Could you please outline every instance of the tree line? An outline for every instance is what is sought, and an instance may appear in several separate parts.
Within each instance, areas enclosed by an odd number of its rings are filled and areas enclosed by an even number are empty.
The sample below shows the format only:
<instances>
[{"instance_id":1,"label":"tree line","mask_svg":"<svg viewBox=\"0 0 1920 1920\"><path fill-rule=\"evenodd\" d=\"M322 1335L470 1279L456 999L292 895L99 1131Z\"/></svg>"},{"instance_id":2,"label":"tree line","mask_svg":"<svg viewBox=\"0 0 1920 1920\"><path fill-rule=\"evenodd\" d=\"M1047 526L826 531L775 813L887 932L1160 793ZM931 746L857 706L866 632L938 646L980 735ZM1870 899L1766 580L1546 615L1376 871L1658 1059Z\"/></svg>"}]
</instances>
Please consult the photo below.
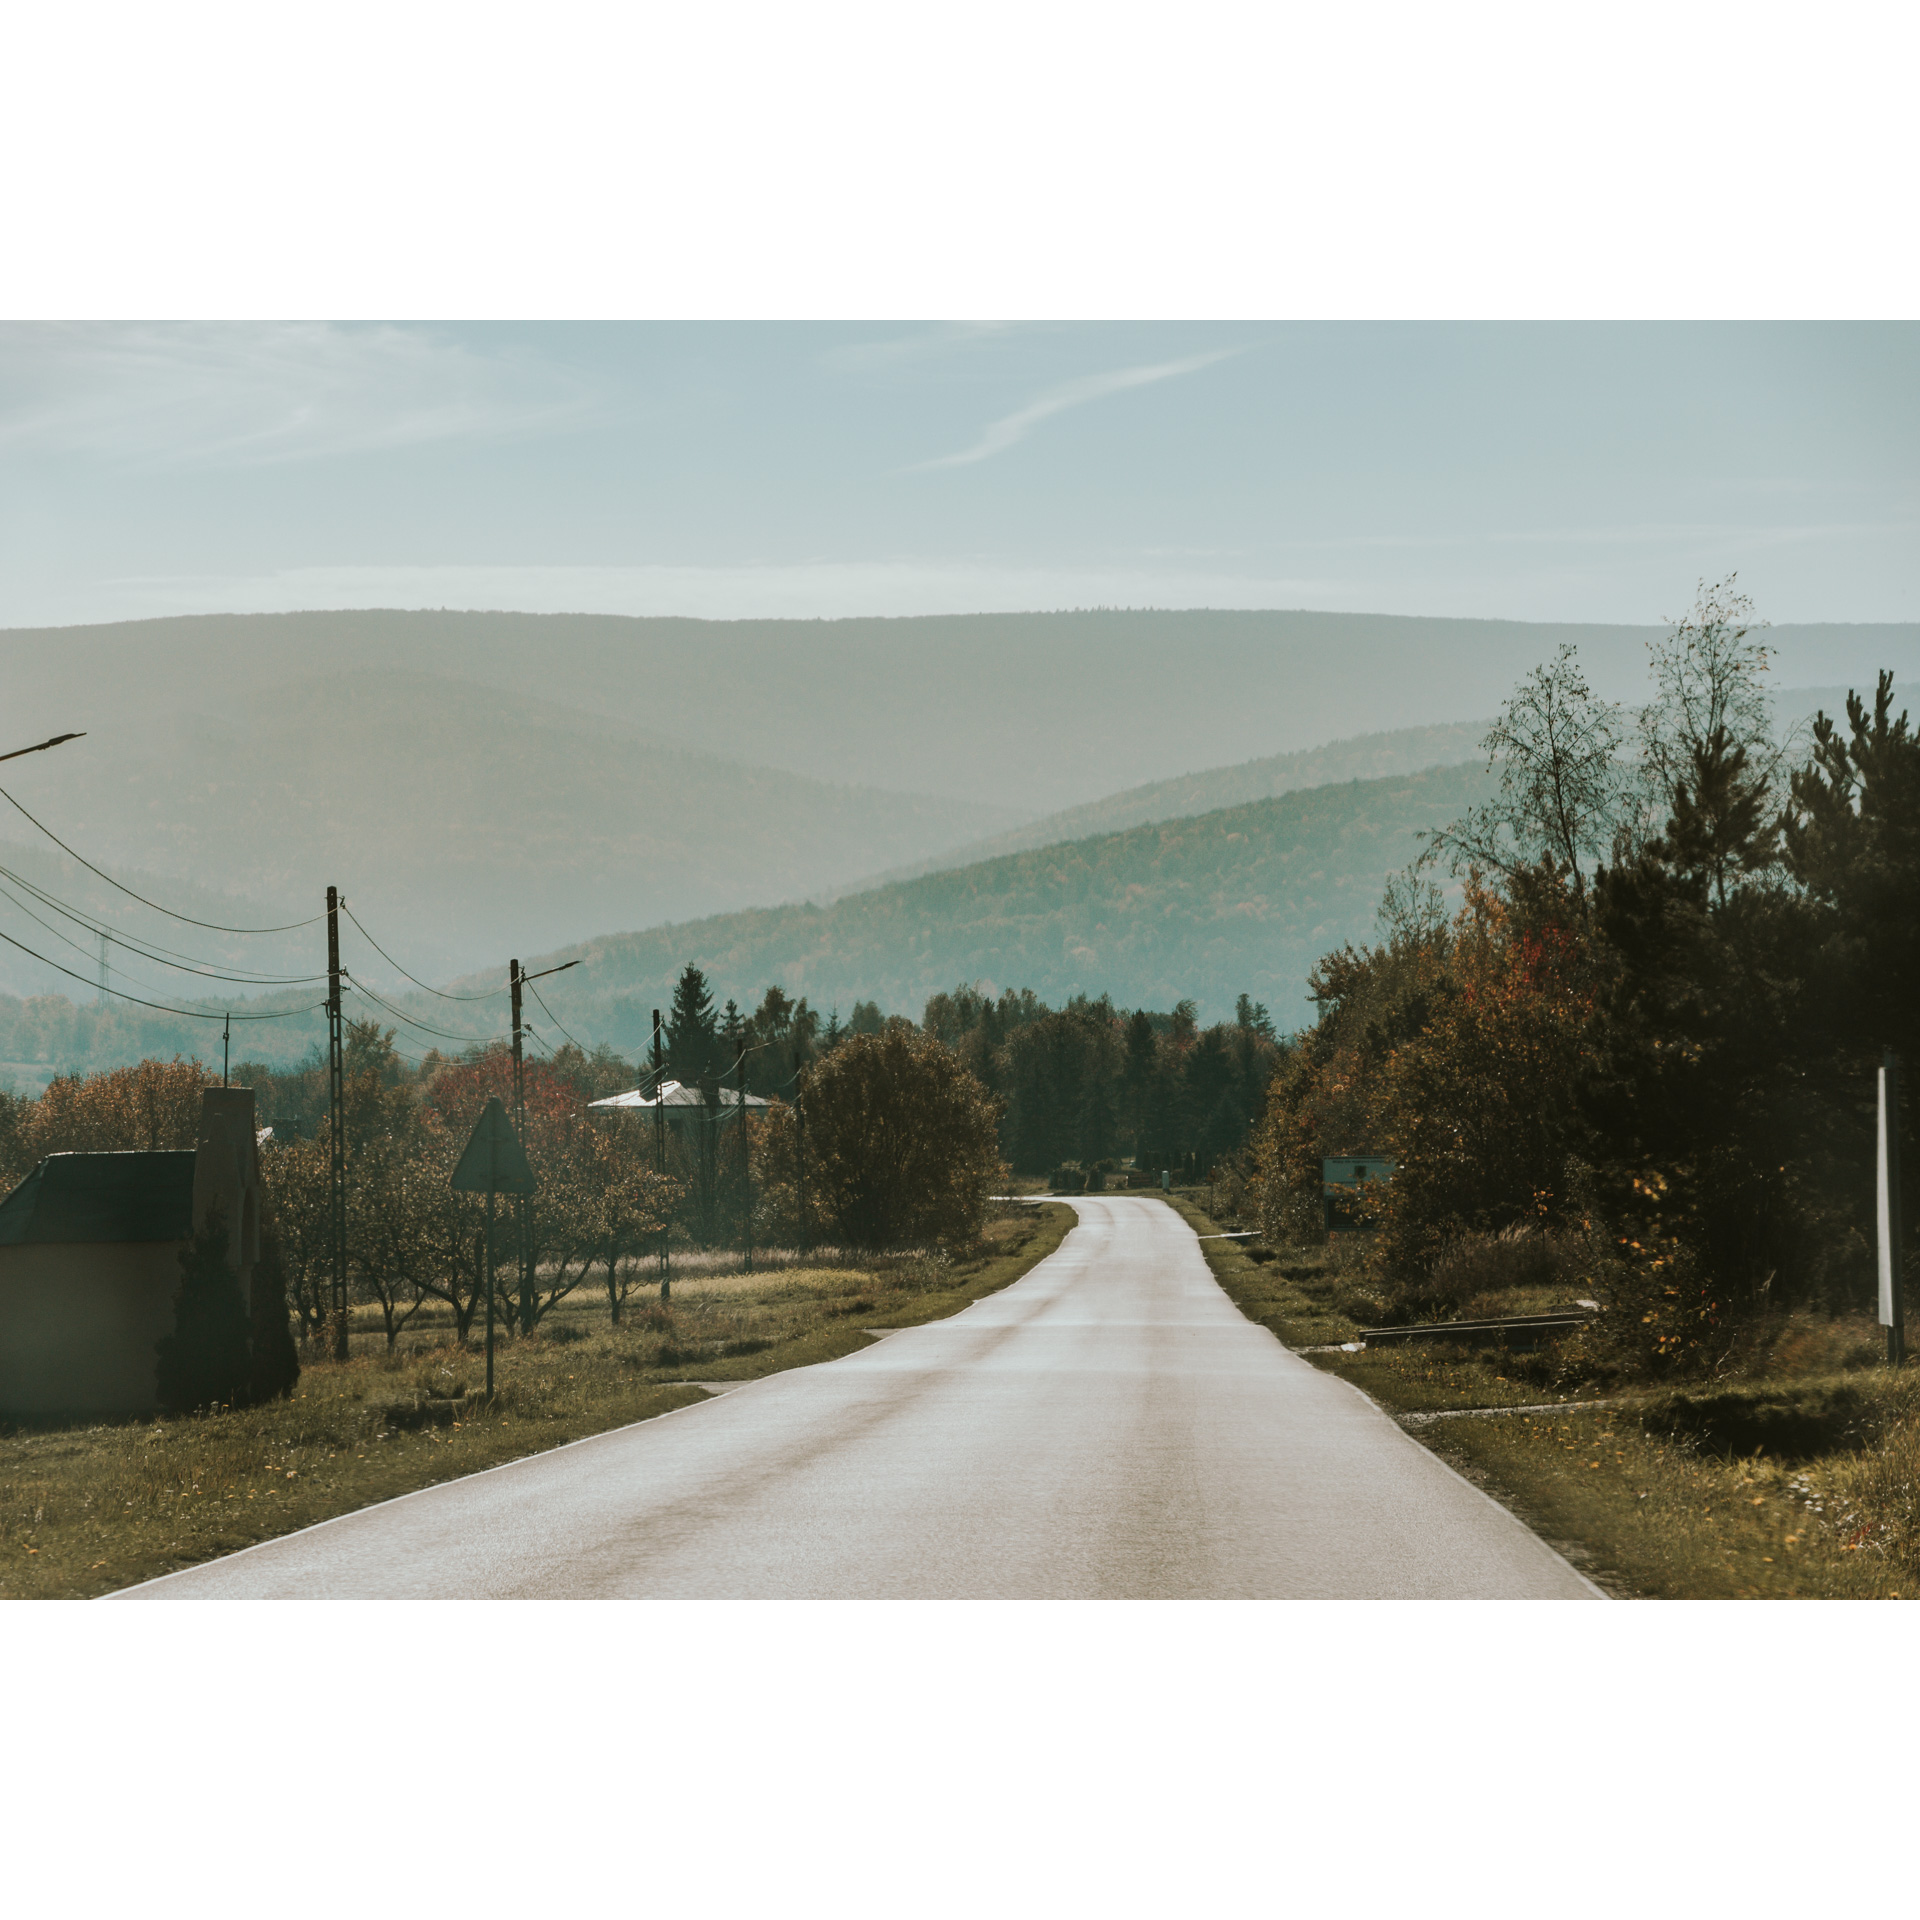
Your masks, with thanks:
<instances>
[{"instance_id":1,"label":"tree line","mask_svg":"<svg viewBox=\"0 0 1920 1920\"><path fill-rule=\"evenodd\" d=\"M862 1001L844 1024L771 985L750 1012L717 996L692 964L678 978L665 1028L661 1075L699 1093L658 1125L651 1111L592 1111L589 1102L655 1080L649 1063L572 1045L522 1063L523 1142L539 1184L523 1220L503 1214L494 1243L495 1317L527 1333L583 1287L602 1297L616 1322L664 1247L874 1248L965 1243L979 1235L989 1196L1020 1170L1109 1169L1125 1155L1187 1170L1242 1146L1282 1052L1265 1009L1243 996L1234 1021L1201 1029L1191 1001L1162 1014L1081 998L1052 1010L1030 992L960 988L933 998L918 1025ZM483 1201L451 1190L451 1169L490 1097L514 1108L512 1055L500 1042L410 1063L378 1021L348 1021L343 1086L349 1297L375 1312L390 1347L421 1316L433 1313L464 1339L485 1310L488 1280ZM232 1078L254 1089L268 1203L263 1264L277 1276L303 1339L321 1334L332 1306L328 1069L316 1051L295 1067L244 1061ZM180 1058L55 1079L37 1099L0 1094L0 1173L17 1182L48 1152L191 1148L208 1068ZM720 1094L743 1082L765 1105L747 1111Z\"/></svg>"},{"instance_id":2,"label":"tree line","mask_svg":"<svg viewBox=\"0 0 1920 1920\"><path fill-rule=\"evenodd\" d=\"M1594 697L1570 645L1518 687L1486 743L1499 782L1491 798L1431 837L1426 859L1387 888L1378 943L1326 953L1310 977L1319 1019L1287 1052L1239 1175L1268 1235L1299 1241L1318 1228L1322 1155L1375 1151L1398 1161L1393 1179L1370 1194L1369 1270L1384 1308L1404 1316L1444 1313L1517 1242L1610 1307L1575 1347L1590 1369L1641 1375L1725 1368L1767 1340L1789 1310L1857 1311L1874 1299L1874 1075L1886 1047L1914 1061L1920 1005L1920 742L1894 704L1891 674L1798 737L1778 738L1769 715L1765 634L1732 581L1713 587L1652 651L1652 698L1635 714ZM1462 883L1456 905L1435 882L1446 870Z\"/></svg>"}]
</instances>

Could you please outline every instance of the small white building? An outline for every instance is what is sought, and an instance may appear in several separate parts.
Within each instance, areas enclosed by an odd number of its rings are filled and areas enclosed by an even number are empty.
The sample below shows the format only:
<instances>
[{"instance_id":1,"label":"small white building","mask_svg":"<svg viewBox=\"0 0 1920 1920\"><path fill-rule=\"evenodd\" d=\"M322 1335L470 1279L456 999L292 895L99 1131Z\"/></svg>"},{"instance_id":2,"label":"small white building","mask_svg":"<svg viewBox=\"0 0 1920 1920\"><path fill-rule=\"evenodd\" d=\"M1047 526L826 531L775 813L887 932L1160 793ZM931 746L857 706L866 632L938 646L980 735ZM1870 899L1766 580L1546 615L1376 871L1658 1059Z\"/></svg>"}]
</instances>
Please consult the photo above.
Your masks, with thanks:
<instances>
[{"instance_id":1,"label":"small white building","mask_svg":"<svg viewBox=\"0 0 1920 1920\"><path fill-rule=\"evenodd\" d=\"M663 1110L669 1120L684 1119L710 1113L729 1114L740 1106L741 1095L738 1089L722 1085L716 1088L717 1099L711 1109L700 1088L671 1079L660 1083L658 1097L649 1097L642 1087L588 1103L591 1110L653 1111ZM774 1102L748 1093L745 1104L749 1110L769 1108Z\"/></svg>"}]
</instances>

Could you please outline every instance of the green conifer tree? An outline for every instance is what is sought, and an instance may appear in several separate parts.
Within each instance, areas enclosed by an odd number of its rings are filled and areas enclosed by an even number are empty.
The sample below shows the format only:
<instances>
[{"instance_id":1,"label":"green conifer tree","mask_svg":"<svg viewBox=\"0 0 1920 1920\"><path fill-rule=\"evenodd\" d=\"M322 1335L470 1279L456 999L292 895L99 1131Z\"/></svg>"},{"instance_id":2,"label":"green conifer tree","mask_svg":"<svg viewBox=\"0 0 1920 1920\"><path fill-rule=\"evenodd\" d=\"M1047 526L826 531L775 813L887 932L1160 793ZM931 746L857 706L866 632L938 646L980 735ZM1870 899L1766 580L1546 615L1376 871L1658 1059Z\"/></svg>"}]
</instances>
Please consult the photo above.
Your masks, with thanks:
<instances>
[{"instance_id":1,"label":"green conifer tree","mask_svg":"<svg viewBox=\"0 0 1920 1920\"><path fill-rule=\"evenodd\" d=\"M690 961L675 984L667 1030L670 1075L684 1084L697 1086L713 1069L717 1052L717 1023L712 996L702 971Z\"/></svg>"},{"instance_id":2,"label":"green conifer tree","mask_svg":"<svg viewBox=\"0 0 1920 1920\"><path fill-rule=\"evenodd\" d=\"M229 1257L230 1234L220 1209L210 1208L204 1224L179 1255L181 1277L174 1305L175 1330L157 1343L156 1391L161 1407L170 1414L244 1403L249 1390L252 1362L251 1316Z\"/></svg>"}]
</instances>

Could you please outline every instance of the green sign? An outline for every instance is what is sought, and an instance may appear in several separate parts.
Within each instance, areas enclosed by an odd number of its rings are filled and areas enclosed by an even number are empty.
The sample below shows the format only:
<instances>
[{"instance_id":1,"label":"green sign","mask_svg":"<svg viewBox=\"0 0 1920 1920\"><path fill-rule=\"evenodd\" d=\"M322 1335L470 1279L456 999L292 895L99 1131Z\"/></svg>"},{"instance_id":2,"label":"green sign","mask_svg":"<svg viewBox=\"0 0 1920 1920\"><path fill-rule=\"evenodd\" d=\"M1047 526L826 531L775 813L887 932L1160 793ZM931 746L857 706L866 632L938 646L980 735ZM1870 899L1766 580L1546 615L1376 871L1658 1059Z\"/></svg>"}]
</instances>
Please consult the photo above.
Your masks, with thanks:
<instances>
[{"instance_id":1,"label":"green sign","mask_svg":"<svg viewBox=\"0 0 1920 1920\"><path fill-rule=\"evenodd\" d=\"M499 1097L490 1098L452 1175L451 1185L454 1191L530 1195L536 1190L536 1179Z\"/></svg>"}]
</instances>

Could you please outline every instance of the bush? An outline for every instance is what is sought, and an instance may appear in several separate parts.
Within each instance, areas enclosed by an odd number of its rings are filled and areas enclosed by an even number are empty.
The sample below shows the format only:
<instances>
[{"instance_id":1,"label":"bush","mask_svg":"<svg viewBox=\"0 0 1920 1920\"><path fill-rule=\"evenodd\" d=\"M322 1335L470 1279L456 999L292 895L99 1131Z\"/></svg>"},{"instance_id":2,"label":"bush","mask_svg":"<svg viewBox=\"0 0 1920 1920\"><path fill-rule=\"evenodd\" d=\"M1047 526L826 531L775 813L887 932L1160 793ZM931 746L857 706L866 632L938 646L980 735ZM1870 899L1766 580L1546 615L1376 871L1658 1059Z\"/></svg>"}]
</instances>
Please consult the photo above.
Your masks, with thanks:
<instances>
[{"instance_id":1,"label":"bush","mask_svg":"<svg viewBox=\"0 0 1920 1920\"><path fill-rule=\"evenodd\" d=\"M1425 1283L1426 1294L1435 1301L1461 1307L1478 1298L1526 1287L1551 1286L1559 1276L1561 1264L1552 1240L1538 1229L1514 1226L1495 1234L1466 1233L1449 1242L1434 1263Z\"/></svg>"},{"instance_id":2,"label":"bush","mask_svg":"<svg viewBox=\"0 0 1920 1920\"><path fill-rule=\"evenodd\" d=\"M289 1395L300 1374L298 1354L291 1332L285 1268L278 1234L270 1226L263 1231L251 1283L250 1365L247 1397L251 1404L260 1405Z\"/></svg>"},{"instance_id":3,"label":"bush","mask_svg":"<svg viewBox=\"0 0 1920 1920\"><path fill-rule=\"evenodd\" d=\"M1007 1175L998 1153L996 1107L985 1089L948 1049L902 1021L875 1035L853 1035L811 1069L803 1089L810 1182L843 1245L868 1250L937 1244L971 1244L981 1232L990 1193Z\"/></svg>"},{"instance_id":4,"label":"bush","mask_svg":"<svg viewBox=\"0 0 1920 1920\"><path fill-rule=\"evenodd\" d=\"M175 1414L246 1403L253 1361L250 1314L229 1259L230 1235L218 1207L209 1210L206 1223L179 1255L181 1277L175 1301L175 1330L157 1343L156 1390L162 1409Z\"/></svg>"},{"instance_id":5,"label":"bush","mask_svg":"<svg viewBox=\"0 0 1920 1920\"><path fill-rule=\"evenodd\" d=\"M1784 1460L1807 1460L1831 1453L1860 1450L1877 1438L1882 1422L1879 1405L1857 1387L1822 1383L1795 1389L1765 1385L1708 1392L1676 1392L1642 1411L1643 1429L1664 1437L1689 1439L1705 1450L1738 1456L1761 1454Z\"/></svg>"}]
</instances>

